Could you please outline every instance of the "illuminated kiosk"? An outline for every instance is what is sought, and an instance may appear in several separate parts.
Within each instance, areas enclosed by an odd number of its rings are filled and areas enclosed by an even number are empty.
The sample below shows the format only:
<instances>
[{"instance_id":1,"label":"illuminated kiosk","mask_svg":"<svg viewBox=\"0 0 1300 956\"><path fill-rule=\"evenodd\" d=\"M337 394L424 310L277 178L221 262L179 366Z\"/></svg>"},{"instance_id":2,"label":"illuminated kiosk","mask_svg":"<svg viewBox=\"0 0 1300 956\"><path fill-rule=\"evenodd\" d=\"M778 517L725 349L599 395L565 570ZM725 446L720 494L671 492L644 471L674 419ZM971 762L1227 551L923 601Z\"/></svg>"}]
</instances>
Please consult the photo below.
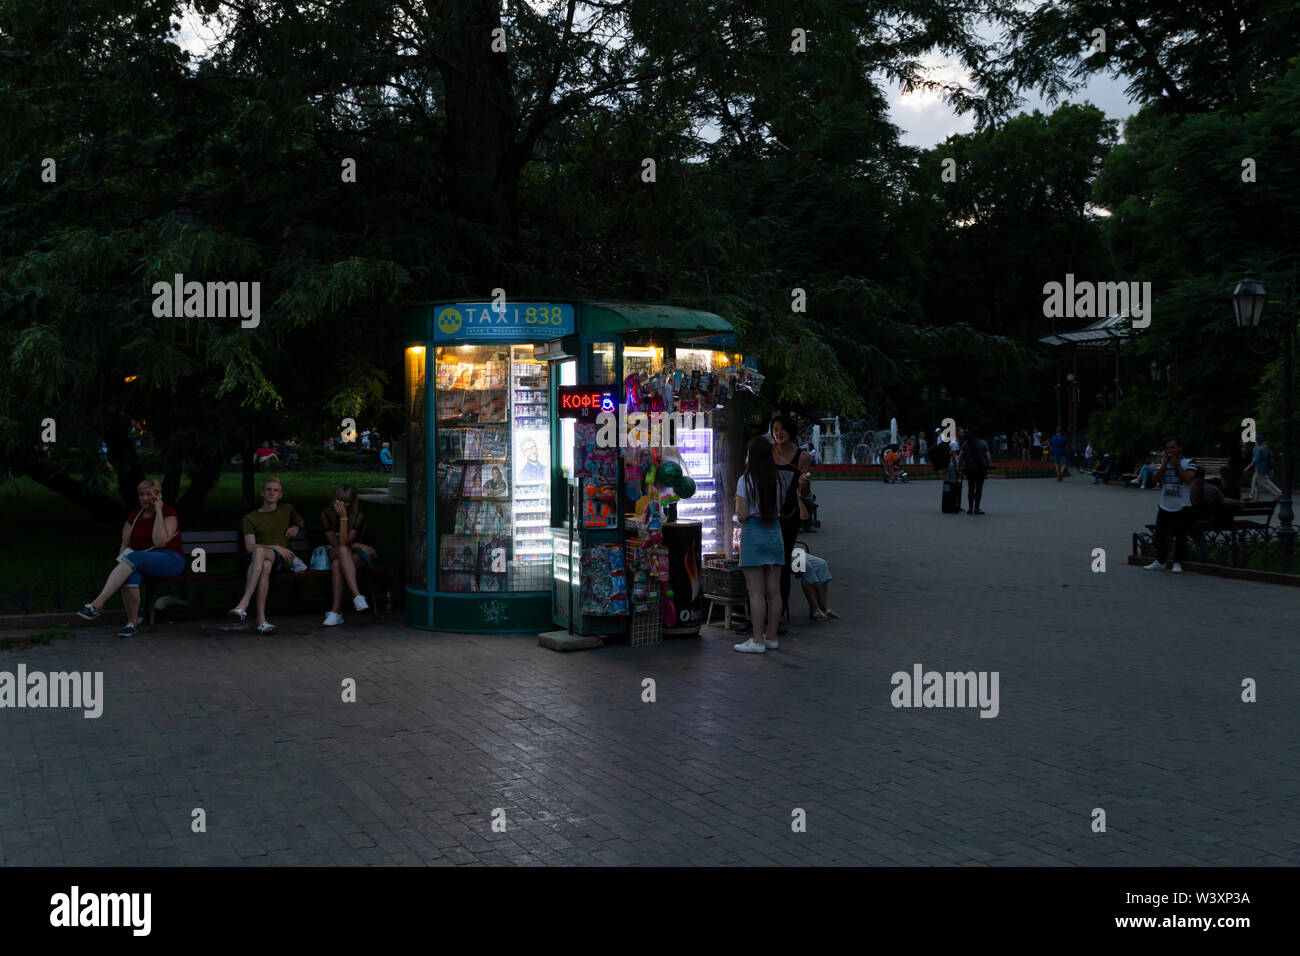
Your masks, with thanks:
<instances>
[{"instance_id":1,"label":"illuminated kiosk","mask_svg":"<svg viewBox=\"0 0 1300 956\"><path fill-rule=\"evenodd\" d=\"M491 300L421 304L406 313L407 494L406 617L411 626L450 632L537 632L552 629L558 592L570 583L564 557L603 535L571 521L569 511L582 488L574 473L574 419L559 417L559 386L602 385L620 389L628 373L679 367L721 368L734 360L724 349L735 341L730 323L715 314L667 306L585 301L512 301L494 309ZM698 471L715 475L715 460L729 444L710 435L694 435L688 452L699 460ZM729 550L730 513L719 508L723 496L709 496L711 540ZM573 531L574 546L556 561L556 533ZM618 506L615 526L602 530L611 542L623 539L623 506ZM623 622L607 621L605 634ZM706 497L691 506L699 512Z\"/></svg>"}]
</instances>

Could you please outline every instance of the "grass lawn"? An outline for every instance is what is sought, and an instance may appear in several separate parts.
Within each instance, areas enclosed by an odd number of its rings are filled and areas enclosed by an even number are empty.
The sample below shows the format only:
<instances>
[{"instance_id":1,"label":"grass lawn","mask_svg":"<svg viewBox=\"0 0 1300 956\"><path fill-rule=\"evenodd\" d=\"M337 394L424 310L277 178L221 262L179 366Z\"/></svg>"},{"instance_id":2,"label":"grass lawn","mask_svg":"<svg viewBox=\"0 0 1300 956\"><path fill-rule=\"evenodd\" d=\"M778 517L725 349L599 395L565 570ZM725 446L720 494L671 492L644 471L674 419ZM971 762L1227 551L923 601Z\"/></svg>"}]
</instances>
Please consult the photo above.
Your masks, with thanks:
<instances>
[{"instance_id":1,"label":"grass lawn","mask_svg":"<svg viewBox=\"0 0 1300 956\"><path fill-rule=\"evenodd\" d=\"M120 541L121 522L100 523L59 496L25 477L0 485L0 512L4 528L0 560L0 614L32 613L77 609L99 591L114 562ZM279 474L285 486L285 501L294 505L305 520L309 531L319 532L319 515L339 484L351 483L362 493L387 485L388 476L380 472L324 472L294 471ZM396 571L403 562L404 507L363 504L372 539L382 565L389 569L395 586L402 582ZM205 530L224 528L236 531L242 510L242 480L239 474L224 474L207 497L198 527ZM209 571L234 569L234 556L211 556L208 561ZM225 599L220 588L208 588L208 601ZM108 608L120 608L120 598L112 599Z\"/></svg>"}]
</instances>

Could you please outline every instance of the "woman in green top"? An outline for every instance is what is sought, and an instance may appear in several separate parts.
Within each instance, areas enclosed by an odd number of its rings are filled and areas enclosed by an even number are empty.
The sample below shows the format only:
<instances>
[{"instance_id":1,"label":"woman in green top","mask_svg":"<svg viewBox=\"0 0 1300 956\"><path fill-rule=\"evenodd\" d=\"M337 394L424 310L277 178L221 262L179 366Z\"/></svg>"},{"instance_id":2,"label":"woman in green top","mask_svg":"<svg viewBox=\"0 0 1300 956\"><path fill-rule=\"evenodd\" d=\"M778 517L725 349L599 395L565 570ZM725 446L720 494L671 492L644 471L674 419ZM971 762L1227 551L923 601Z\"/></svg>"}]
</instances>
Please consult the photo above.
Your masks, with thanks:
<instances>
[{"instance_id":1,"label":"woman in green top","mask_svg":"<svg viewBox=\"0 0 1300 956\"><path fill-rule=\"evenodd\" d=\"M325 626L335 626L344 622L340 611L343 583L347 585L353 595L353 607L359 612L369 609L369 604L360 592L357 582L356 561L361 559L368 568L377 554L374 548L361 542L365 531L365 517L358 505L358 490L348 483L337 488L332 504L321 512L321 519L325 538L329 545L328 553L331 565L332 587L332 607L323 622Z\"/></svg>"}]
</instances>

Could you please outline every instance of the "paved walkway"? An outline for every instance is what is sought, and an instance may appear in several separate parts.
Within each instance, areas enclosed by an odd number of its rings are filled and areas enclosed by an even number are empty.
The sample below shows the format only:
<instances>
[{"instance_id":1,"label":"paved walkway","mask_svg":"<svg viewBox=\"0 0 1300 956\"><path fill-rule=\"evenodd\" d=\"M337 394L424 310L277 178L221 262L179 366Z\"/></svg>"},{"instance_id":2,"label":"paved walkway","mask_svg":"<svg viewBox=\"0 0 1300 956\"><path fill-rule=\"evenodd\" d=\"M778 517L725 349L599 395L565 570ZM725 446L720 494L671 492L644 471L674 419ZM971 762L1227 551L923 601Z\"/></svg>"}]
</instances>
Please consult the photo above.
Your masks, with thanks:
<instances>
[{"instance_id":1,"label":"paved walkway","mask_svg":"<svg viewBox=\"0 0 1300 956\"><path fill-rule=\"evenodd\" d=\"M721 630L656 646L557 654L528 637L442 636L360 619L326 632L312 618L286 619L277 638L208 633L180 623L122 642L104 627L46 647L0 654L0 670L103 670L106 702L99 720L66 710L0 710L0 860L7 864L949 864L1295 864L1300 856L1299 640L1291 588L1128 568L1129 533L1154 514L1155 494L1073 480L989 481L984 516L941 515L938 484L823 483L818 490L825 527L809 544L831 562L838 622L797 625L778 653L738 656ZM890 675L919 663L927 670L999 672L999 715L982 720L975 709L895 709ZM1258 704L1239 699L1246 676L1258 682ZM1095 547L1106 548L1108 572L1090 572ZM357 703L340 701L344 678L357 681ZM206 811L206 833L191 832L193 809ZM1094 807L1106 811L1106 833L1091 831ZM656 680L657 702L640 700L646 677ZM806 832L792 832L794 810L806 813ZM504 812L505 833L491 829L496 809Z\"/></svg>"}]
</instances>

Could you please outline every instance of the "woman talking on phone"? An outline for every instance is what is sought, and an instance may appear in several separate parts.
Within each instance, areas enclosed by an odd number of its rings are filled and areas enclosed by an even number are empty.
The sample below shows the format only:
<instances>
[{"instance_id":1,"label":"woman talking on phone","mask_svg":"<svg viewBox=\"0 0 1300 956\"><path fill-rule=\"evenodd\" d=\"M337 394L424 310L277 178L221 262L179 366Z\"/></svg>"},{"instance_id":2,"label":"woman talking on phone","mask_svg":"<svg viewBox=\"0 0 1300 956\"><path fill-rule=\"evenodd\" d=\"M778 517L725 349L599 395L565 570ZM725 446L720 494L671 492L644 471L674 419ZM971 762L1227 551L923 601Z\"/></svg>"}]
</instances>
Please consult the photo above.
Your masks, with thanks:
<instances>
[{"instance_id":1,"label":"woman talking on phone","mask_svg":"<svg viewBox=\"0 0 1300 956\"><path fill-rule=\"evenodd\" d=\"M127 515L123 526L116 565L110 573L101 592L77 613L83 619L92 621L100 617L105 603L121 588L127 623L116 635L121 638L133 637L138 631L141 600L139 588L144 576L165 577L181 574L184 569L184 556L176 511L162 500L160 482L147 478L137 486L139 507Z\"/></svg>"}]
</instances>

